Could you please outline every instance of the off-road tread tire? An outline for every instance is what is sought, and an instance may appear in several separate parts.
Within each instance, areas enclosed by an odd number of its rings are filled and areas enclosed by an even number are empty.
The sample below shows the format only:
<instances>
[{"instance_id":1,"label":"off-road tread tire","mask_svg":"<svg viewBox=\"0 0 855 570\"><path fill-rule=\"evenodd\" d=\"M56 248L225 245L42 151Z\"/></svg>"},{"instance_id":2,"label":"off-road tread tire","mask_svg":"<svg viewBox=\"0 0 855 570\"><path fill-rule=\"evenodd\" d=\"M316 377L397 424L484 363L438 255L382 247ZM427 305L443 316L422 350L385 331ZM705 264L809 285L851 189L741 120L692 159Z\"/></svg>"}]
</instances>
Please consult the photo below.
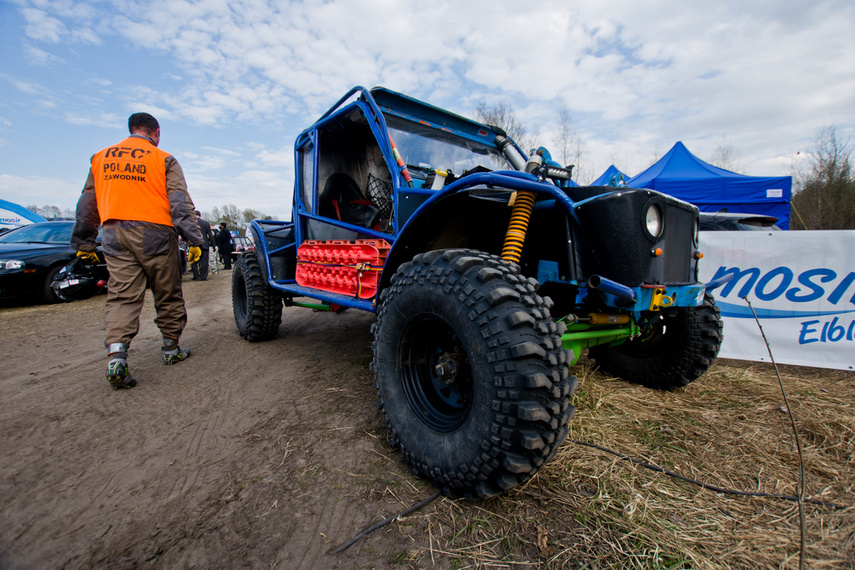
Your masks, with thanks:
<instances>
[{"instance_id":1,"label":"off-road tread tire","mask_svg":"<svg viewBox=\"0 0 855 570\"><path fill-rule=\"evenodd\" d=\"M723 331L720 312L711 294L705 294L704 301L701 306L680 309L675 317L666 317L666 331L654 348L645 348L641 340L633 340L615 347L601 346L591 348L588 355L595 359L600 369L608 374L657 390L672 390L688 385L706 372L717 357L723 337Z\"/></svg>"},{"instance_id":2,"label":"off-road tread tire","mask_svg":"<svg viewBox=\"0 0 855 570\"><path fill-rule=\"evenodd\" d=\"M251 342L271 340L277 336L281 324L283 303L281 294L266 283L263 278L256 254L248 252L236 259L232 272L232 293L233 307L236 325L241 337Z\"/></svg>"},{"instance_id":3,"label":"off-road tread tire","mask_svg":"<svg viewBox=\"0 0 855 570\"><path fill-rule=\"evenodd\" d=\"M550 317L551 300L537 295L538 283L519 274L519 267L496 256L473 250L455 249L422 253L400 267L381 296L374 333L372 369L375 373L379 409L383 412L392 445L398 448L416 476L432 481L447 496L476 500L491 497L528 480L552 457L568 433L568 423L575 411L569 400L577 386L577 378L568 374L568 352L562 348L563 323L556 324ZM404 330L419 314L439 314L451 324L467 345L474 386L473 410L453 433L437 433L423 424L413 413L404 394L396 360Z\"/></svg>"}]
</instances>

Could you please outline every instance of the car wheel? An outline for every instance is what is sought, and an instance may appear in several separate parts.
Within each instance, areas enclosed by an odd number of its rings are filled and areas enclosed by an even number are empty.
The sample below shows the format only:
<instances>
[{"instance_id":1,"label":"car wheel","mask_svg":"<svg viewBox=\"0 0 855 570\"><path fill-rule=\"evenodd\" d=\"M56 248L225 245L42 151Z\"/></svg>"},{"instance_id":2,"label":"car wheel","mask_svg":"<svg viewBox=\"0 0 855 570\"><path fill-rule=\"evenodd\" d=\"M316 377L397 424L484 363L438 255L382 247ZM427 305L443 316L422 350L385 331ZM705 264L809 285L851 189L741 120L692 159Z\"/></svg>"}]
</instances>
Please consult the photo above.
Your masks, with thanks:
<instances>
[{"instance_id":1,"label":"car wheel","mask_svg":"<svg viewBox=\"0 0 855 570\"><path fill-rule=\"evenodd\" d=\"M614 376L658 390L672 390L689 384L705 373L713 363L719 351L723 337L720 313L712 295L706 294L702 306L679 309L674 316L664 316L644 334L637 338L614 347L604 346L591 347L589 354L603 371Z\"/></svg>"},{"instance_id":2,"label":"car wheel","mask_svg":"<svg viewBox=\"0 0 855 570\"><path fill-rule=\"evenodd\" d=\"M550 459L568 433L567 424L575 410L568 400L576 385L576 377L568 376L567 353L561 346L562 325L556 325L549 316L550 301L536 294L537 282L519 275L519 268L495 256L471 250L439 250L416 256L413 261L402 265L383 294L374 333L374 369L379 402L392 441L416 475L430 480L448 496L478 499L492 496L527 481Z\"/></svg>"},{"instance_id":3,"label":"car wheel","mask_svg":"<svg viewBox=\"0 0 855 570\"><path fill-rule=\"evenodd\" d=\"M54 278L59 272L62 269L63 265L57 265L50 268L47 273L45 280L43 281L41 295L44 302L51 304L63 302L70 302L71 300L64 297L56 292L51 286L51 284Z\"/></svg>"},{"instance_id":4,"label":"car wheel","mask_svg":"<svg viewBox=\"0 0 855 570\"><path fill-rule=\"evenodd\" d=\"M280 293L270 287L264 280L255 254L249 254L239 258L235 263L232 276L232 288L233 308L236 325L241 336L250 342L269 340L277 336L281 322L283 302Z\"/></svg>"}]
</instances>

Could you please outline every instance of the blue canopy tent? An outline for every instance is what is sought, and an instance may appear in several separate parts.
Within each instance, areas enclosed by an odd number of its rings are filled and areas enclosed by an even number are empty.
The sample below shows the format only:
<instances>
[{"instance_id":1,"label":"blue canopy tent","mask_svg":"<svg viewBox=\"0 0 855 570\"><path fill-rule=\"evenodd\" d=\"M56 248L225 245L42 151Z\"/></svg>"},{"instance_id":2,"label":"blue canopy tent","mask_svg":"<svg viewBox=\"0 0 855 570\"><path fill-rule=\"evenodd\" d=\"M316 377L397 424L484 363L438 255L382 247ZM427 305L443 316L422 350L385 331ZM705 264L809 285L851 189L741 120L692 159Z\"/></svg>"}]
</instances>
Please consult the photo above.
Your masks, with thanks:
<instances>
[{"instance_id":1,"label":"blue canopy tent","mask_svg":"<svg viewBox=\"0 0 855 570\"><path fill-rule=\"evenodd\" d=\"M622 172L613 165L610 165L603 174L590 184L592 186L603 186L612 185L616 186L618 181L623 180L625 183L630 177Z\"/></svg>"},{"instance_id":2,"label":"blue canopy tent","mask_svg":"<svg viewBox=\"0 0 855 570\"><path fill-rule=\"evenodd\" d=\"M28 210L20 205L0 199L0 227L14 228L32 223L46 221L46 219L40 215Z\"/></svg>"},{"instance_id":3,"label":"blue canopy tent","mask_svg":"<svg viewBox=\"0 0 855 570\"><path fill-rule=\"evenodd\" d=\"M743 175L713 166L694 156L681 142L677 142L666 155L646 170L627 181L627 186L652 189L696 205L703 212L714 212L725 210L736 213L750 213L774 216L778 219L777 225L783 229L789 229L792 177L763 177Z\"/></svg>"}]
</instances>

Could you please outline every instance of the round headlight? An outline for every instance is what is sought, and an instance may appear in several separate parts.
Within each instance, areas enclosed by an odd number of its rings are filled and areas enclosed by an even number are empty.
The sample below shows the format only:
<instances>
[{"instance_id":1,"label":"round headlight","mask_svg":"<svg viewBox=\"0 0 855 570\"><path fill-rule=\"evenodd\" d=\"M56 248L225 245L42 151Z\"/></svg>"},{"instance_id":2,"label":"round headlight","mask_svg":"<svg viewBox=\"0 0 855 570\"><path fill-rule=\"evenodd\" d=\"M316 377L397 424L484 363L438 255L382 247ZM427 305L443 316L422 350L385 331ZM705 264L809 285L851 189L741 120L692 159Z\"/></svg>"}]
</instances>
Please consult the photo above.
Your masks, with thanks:
<instances>
[{"instance_id":1,"label":"round headlight","mask_svg":"<svg viewBox=\"0 0 855 570\"><path fill-rule=\"evenodd\" d=\"M663 226L662 221L662 211L658 204L650 204L647 210L645 218L646 229L654 238L658 238L662 231Z\"/></svg>"}]
</instances>

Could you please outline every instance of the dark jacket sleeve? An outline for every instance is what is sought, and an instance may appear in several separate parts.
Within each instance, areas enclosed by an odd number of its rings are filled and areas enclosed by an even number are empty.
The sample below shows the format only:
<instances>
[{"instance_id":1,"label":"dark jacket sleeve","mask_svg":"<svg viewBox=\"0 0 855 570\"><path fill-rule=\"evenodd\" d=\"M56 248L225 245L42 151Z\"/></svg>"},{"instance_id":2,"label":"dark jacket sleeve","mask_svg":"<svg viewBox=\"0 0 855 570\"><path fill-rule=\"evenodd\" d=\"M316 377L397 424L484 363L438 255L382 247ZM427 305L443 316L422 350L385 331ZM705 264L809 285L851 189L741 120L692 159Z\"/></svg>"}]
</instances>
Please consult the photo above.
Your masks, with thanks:
<instances>
[{"instance_id":1,"label":"dark jacket sleeve","mask_svg":"<svg viewBox=\"0 0 855 570\"><path fill-rule=\"evenodd\" d=\"M201 219L197 220L204 240L209 248L215 248L216 246L210 224L206 220Z\"/></svg>"},{"instance_id":2,"label":"dark jacket sleeve","mask_svg":"<svg viewBox=\"0 0 855 570\"><path fill-rule=\"evenodd\" d=\"M72 234L71 247L79 251L95 252L97 234L101 223L98 211L93 176L90 168L86 182L76 207L75 223Z\"/></svg>"},{"instance_id":3,"label":"dark jacket sleeve","mask_svg":"<svg viewBox=\"0 0 855 570\"><path fill-rule=\"evenodd\" d=\"M210 226L207 221L197 216L196 221L203 239L202 248L210 248L212 244L210 236Z\"/></svg>"},{"instance_id":4,"label":"dark jacket sleeve","mask_svg":"<svg viewBox=\"0 0 855 570\"><path fill-rule=\"evenodd\" d=\"M232 250L231 237L229 229L220 229L218 236L218 245L221 253L223 254L230 253Z\"/></svg>"},{"instance_id":5,"label":"dark jacket sleeve","mask_svg":"<svg viewBox=\"0 0 855 570\"><path fill-rule=\"evenodd\" d=\"M165 159L166 175L166 184L167 194L171 209L172 222L180 236L192 246L201 247L203 242L202 236L195 218L195 207L188 192L182 168L174 157L169 156Z\"/></svg>"}]
</instances>

